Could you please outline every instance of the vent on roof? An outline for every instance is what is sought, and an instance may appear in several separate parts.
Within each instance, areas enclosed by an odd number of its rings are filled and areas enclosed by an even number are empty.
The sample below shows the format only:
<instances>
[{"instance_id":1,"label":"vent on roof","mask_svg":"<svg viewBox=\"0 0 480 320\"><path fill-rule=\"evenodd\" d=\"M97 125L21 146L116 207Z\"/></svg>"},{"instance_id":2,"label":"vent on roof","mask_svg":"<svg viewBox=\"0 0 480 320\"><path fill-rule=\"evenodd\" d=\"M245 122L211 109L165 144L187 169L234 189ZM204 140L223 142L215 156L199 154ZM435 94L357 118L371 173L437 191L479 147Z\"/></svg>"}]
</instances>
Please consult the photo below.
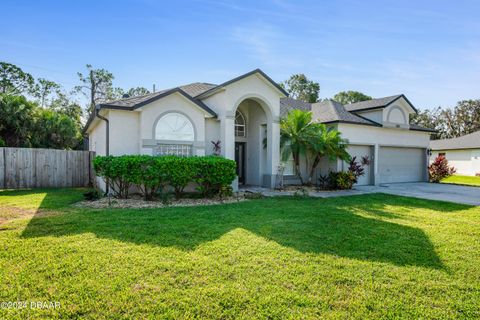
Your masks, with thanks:
<instances>
[{"instance_id":1,"label":"vent on roof","mask_svg":"<svg viewBox=\"0 0 480 320\"><path fill-rule=\"evenodd\" d=\"M131 96L127 93L126 93L122 95L122 98L126 99L124 98L128 98Z\"/></svg>"}]
</instances>

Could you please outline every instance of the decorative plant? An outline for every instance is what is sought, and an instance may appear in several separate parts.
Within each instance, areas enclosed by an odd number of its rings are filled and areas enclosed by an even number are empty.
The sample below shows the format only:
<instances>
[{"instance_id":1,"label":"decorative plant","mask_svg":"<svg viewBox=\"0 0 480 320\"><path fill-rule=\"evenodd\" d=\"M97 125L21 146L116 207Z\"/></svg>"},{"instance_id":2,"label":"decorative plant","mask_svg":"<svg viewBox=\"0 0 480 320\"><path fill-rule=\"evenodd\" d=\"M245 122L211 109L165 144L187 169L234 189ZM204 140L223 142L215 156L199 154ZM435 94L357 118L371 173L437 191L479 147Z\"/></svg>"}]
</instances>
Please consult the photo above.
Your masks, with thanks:
<instances>
[{"instance_id":1,"label":"decorative plant","mask_svg":"<svg viewBox=\"0 0 480 320\"><path fill-rule=\"evenodd\" d=\"M428 168L429 172L429 178L430 182L438 183L439 182L443 179L455 173L456 169L452 167L449 166L448 161L443 155L438 155L435 159L429 166Z\"/></svg>"},{"instance_id":2,"label":"decorative plant","mask_svg":"<svg viewBox=\"0 0 480 320\"><path fill-rule=\"evenodd\" d=\"M295 173L303 186L305 182L300 171L300 159L302 155L311 159L308 169L308 177L307 184L312 184L314 173L322 157L326 156L331 160L340 159L348 161L351 156L346 152L348 141L342 138L340 132L332 128L328 128L323 124L314 122L312 118L312 113L299 110L292 110L280 122L280 132L282 155L283 160L287 160L291 156L293 157Z\"/></svg>"},{"instance_id":3,"label":"decorative plant","mask_svg":"<svg viewBox=\"0 0 480 320\"><path fill-rule=\"evenodd\" d=\"M337 172L330 172L328 176L328 178L329 188L335 190L344 190L351 189L356 181L356 179L353 173L349 171L343 172L345 171L341 171Z\"/></svg>"},{"instance_id":4,"label":"decorative plant","mask_svg":"<svg viewBox=\"0 0 480 320\"><path fill-rule=\"evenodd\" d=\"M213 153L215 156L219 156L221 153L221 141L219 140L215 141L211 141L211 142L213 145Z\"/></svg>"},{"instance_id":5,"label":"decorative plant","mask_svg":"<svg viewBox=\"0 0 480 320\"><path fill-rule=\"evenodd\" d=\"M369 165L370 165L370 161L368 157L369 156L364 156L361 158L361 162L356 161L356 156L354 156L350 161L348 171L352 173L354 175L355 179L354 183L358 183L358 178L364 175L365 175L365 167Z\"/></svg>"}]
</instances>

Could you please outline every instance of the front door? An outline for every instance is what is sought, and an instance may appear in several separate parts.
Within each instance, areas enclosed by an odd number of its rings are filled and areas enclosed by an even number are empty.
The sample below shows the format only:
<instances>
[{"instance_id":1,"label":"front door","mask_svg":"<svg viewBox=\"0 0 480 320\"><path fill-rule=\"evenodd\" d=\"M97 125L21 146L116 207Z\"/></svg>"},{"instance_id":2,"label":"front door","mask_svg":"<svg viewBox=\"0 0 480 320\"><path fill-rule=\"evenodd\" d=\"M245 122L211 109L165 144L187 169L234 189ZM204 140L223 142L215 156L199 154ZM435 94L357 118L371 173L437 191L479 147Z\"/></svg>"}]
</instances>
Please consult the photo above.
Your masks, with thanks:
<instances>
[{"instance_id":1,"label":"front door","mask_svg":"<svg viewBox=\"0 0 480 320\"><path fill-rule=\"evenodd\" d=\"M236 171L238 178L239 184L244 184L245 182L245 142L235 142L235 151Z\"/></svg>"}]
</instances>

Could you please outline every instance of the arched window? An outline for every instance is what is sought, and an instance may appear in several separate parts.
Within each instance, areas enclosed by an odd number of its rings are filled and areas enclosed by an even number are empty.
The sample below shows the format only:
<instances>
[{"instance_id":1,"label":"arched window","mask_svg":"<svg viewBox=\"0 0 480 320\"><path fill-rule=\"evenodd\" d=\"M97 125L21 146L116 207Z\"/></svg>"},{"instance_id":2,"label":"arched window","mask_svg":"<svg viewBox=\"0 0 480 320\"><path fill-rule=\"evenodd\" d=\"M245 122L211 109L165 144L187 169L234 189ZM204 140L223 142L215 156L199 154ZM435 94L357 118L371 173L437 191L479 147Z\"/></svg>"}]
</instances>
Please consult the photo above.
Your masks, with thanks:
<instances>
[{"instance_id":1,"label":"arched window","mask_svg":"<svg viewBox=\"0 0 480 320\"><path fill-rule=\"evenodd\" d=\"M173 112L165 115L160 118L157 123L155 131L155 139L160 140L188 141L194 141L194 130L193 126L191 122L187 117L179 113Z\"/></svg>"},{"instance_id":2,"label":"arched window","mask_svg":"<svg viewBox=\"0 0 480 320\"><path fill-rule=\"evenodd\" d=\"M157 122L155 129L155 139L160 140L155 151L155 155L167 155L188 156L192 156L192 145L195 138L195 134L193 125L187 117L181 113L171 112L161 117Z\"/></svg>"},{"instance_id":3,"label":"arched window","mask_svg":"<svg viewBox=\"0 0 480 320\"><path fill-rule=\"evenodd\" d=\"M235 136L240 137L246 137L246 123L244 115L239 111L237 109L235 117Z\"/></svg>"}]
</instances>

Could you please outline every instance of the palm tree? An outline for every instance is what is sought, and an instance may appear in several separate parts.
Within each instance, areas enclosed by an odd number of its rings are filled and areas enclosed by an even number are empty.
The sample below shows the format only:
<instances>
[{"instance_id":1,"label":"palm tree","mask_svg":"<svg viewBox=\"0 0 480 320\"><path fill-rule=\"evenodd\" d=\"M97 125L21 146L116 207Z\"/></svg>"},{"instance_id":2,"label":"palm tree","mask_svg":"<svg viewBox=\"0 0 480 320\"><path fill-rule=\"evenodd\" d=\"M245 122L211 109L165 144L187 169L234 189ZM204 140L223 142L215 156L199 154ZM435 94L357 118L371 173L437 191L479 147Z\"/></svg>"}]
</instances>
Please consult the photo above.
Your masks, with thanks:
<instances>
[{"instance_id":1,"label":"palm tree","mask_svg":"<svg viewBox=\"0 0 480 320\"><path fill-rule=\"evenodd\" d=\"M304 182L300 169L300 160L301 156L313 158L310 168L307 182L311 185L314 172L320 161L323 156L327 156L331 161L339 158L346 161L350 159L350 155L346 152L348 140L341 138L340 132L332 128L328 128L323 124L313 122L311 112L296 110L292 110L280 121L282 158L285 160L291 155L294 161L294 171L303 186Z\"/></svg>"},{"instance_id":2,"label":"palm tree","mask_svg":"<svg viewBox=\"0 0 480 320\"><path fill-rule=\"evenodd\" d=\"M346 161L350 161L350 156L347 151L348 144L348 140L341 137L341 133L337 130L332 128L327 128L324 124L318 123L315 126L315 134L311 138L307 145L308 149L308 154L313 157L313 161L311 163L307 184L312 184L313 177L315 170L319 163L322 157L327 156L330 161L336 160L337 158Z\"/></svg>"},{"instance_id":3,"label":"palm tree","mask_svg":"<svg viewBox=\"0 0 480 320\"><path fill-rule=\"evenodd\" d=\"M313 139L311 137L314 133L314 124L312 121L312 113L299 110L291 110L286 117L281 120L280 125L280 141L282 152L282 157L285 161L291 154L294 161L294 170L300 181L303 185L303 179L300 170L300 156L307 154L309 142Z\"/></svg>"}]
</instances>

